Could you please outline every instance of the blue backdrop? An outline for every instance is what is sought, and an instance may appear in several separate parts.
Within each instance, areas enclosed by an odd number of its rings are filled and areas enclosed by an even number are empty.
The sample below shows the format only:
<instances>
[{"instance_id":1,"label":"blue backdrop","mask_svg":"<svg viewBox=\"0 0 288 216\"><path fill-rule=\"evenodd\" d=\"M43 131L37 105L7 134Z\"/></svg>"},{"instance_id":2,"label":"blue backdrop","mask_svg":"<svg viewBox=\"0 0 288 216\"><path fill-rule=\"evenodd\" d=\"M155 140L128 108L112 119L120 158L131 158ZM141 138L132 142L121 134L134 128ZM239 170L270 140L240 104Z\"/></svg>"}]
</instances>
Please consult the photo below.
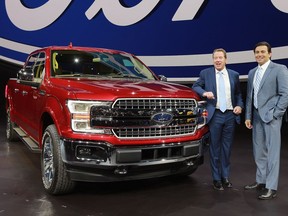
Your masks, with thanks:
<instances>
[{"instance_id":1,"label":"blue backdrop","mask_svg":"<svg viewBox=\"0 0 288 216\"><path fill-rule=\"evenodd\" d=\"M264 40L269 42L275 50L274 60L286 64L288 57L288 6L276 6L282 0L244 0L240 1L218 0L132 0L62 0L62 7L66 3L67 7L47 26L41 27L56 11L46 9L32 18L28 15L55 1L54 6L58 4L56 0L1 0L0 5L0 34L1 40L0 57L5 60L10 61L22 62L26 59L29 48L53 45L67 45L71 42L76 46L87 46L111 48L130 52L138 56L158 74L163 74L172 80L183 79L187 80L198 76L201 69L212 64L211 54L214 48L223 47L228 53L228 64L230 57L230 52L233 58L228 67L236 70L242 75L246 75L249 69L255 66L252 49L255 43ZM19 22L25 25L40 23L40 27L32 30L21 26ZM86 13L93 11L90 7L94 5L95 16L88 18ZM173 20L173 16L177 15L177 11L184 16L181 20ZM111 7L117 3L122 5L118 11ZM143 19L136 19L140 12L144 12ZM150 2L155 2L155 7L147 9ZM109 13L117 17L116 21L109 17ZM123 19L131 23L125 24L121 23ZM100 8L99 13L95 9L95 5ZM29 14L21 13L23 8ZM24 48L19 48L19 44L24 45ZM144 6L138 10L142 3Z\"/></svg>"}]
</instances>

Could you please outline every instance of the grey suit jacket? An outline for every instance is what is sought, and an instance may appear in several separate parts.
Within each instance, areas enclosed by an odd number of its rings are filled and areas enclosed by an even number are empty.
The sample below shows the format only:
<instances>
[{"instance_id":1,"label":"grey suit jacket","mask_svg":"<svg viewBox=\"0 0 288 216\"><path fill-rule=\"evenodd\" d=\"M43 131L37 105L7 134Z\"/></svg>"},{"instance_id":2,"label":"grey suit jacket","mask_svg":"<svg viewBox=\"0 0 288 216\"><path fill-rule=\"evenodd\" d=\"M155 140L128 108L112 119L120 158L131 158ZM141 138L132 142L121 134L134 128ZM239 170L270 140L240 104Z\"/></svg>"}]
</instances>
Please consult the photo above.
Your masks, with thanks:
<instances>
[{"instance_id":1,"label":"grey suit jacket","mask_svg":"<svg viewBox=\"0 0 288 216\"><path fill-rule=\"evenodd\" d=\"M261 118L263 122L268 123L275 118L277 119L283 116L288 105L288 71L286 66L275 63L271 61L267 68L263 77L261 81L257 97L258 105L258 111ZM247 89L246 108L246 112L245 116L246 120L252 120L253 104L253 82L257 67L255 67L249 71L248 78Z\"/></svg>"}]
</instances>

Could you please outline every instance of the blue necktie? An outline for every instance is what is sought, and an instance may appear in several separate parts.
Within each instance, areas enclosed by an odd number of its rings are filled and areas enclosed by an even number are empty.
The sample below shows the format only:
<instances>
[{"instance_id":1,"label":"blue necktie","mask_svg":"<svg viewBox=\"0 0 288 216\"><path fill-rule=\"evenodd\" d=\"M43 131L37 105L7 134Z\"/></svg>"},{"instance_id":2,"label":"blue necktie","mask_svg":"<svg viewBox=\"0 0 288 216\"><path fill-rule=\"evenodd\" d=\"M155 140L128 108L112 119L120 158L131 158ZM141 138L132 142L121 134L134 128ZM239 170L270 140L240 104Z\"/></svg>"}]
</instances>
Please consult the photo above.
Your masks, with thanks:
<instances>
[{"instance_id":1,"label":"blue necktie","mask_svg":"<svg viewBox=\"0 0 288 216\"><path fill-rule=\"evenodd\" d=\"M259 89L261 80L262 80L263 73L263 69L260 67L259 67L255 75L254 88L254 107L257 108L258 108L257 94L258 94Z\"/></svg>"},{"instance_id":2,"label":"blue necktie","mask_svg":"<svg viewBox=\"0 0 288 216\"><path fill-rule=\"evenodd\" d=\"M226 105L226 97L225 88L225 84L223 76L223 72L218 72L219 74L218 81L219 89L219 93L218 97L219 107L222 112L225 112L227 108Z\"/></svg>"}]
</instances>

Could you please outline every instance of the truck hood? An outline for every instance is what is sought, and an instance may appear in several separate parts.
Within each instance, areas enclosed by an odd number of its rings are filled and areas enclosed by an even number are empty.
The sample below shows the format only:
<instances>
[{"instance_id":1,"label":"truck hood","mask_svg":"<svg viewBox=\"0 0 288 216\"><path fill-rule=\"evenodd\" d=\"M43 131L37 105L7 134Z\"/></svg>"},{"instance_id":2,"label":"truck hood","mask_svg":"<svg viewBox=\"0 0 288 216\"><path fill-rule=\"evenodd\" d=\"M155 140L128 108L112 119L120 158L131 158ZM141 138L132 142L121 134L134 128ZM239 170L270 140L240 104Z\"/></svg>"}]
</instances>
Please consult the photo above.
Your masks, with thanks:
<instances>
[{"instance_id":1,"label":"truck hood","mask_svg":"<svg viewBox=\"0 0 288 216\"><path fill-rule=\"evenodd\" d=\"M117 98L125 98L129 97L136 98L145 98L149 97L166 98L192 98L199 99L196 93L190 88L186 86L178 84L158 81L128 80L117 80L113 79L98 80L76 79L55 79L50 83L56 86L63 89L64 88L71 94L72 92L76 99L99 100L113 100Z\"/></svg>"}]
</instances>

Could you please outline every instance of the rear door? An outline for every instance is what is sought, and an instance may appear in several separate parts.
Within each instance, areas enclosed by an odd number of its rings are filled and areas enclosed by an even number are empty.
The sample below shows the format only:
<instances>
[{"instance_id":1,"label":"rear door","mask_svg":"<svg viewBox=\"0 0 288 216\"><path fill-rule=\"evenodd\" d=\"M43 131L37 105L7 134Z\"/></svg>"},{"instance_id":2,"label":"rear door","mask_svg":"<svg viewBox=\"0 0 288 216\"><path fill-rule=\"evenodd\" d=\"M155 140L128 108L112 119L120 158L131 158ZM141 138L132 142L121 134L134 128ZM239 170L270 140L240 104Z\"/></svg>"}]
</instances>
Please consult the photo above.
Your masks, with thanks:
<instances>
[{"instance_id":1,"label":"rear door","mask_svg":"<svg viewBox=\"0 0 288 216\"><path fill-rule=\"evenodd\" d=\"M16 123L20 126L34 138L37 138L38 134L39 122L40 121L36 119L40 117L36 114L36 109L38 101L38 90L43 80L44 75L45 71L44 67L45 67L45 52L39 52L29 56L29 57L25 66L18 77L17 84L14 90L13 97L14 106L15 110L15 114L17 117ZM31 73L31 79L27 79L27 75L21 76L21 73L24 74Z\"/></svg>"}]
</instances>

